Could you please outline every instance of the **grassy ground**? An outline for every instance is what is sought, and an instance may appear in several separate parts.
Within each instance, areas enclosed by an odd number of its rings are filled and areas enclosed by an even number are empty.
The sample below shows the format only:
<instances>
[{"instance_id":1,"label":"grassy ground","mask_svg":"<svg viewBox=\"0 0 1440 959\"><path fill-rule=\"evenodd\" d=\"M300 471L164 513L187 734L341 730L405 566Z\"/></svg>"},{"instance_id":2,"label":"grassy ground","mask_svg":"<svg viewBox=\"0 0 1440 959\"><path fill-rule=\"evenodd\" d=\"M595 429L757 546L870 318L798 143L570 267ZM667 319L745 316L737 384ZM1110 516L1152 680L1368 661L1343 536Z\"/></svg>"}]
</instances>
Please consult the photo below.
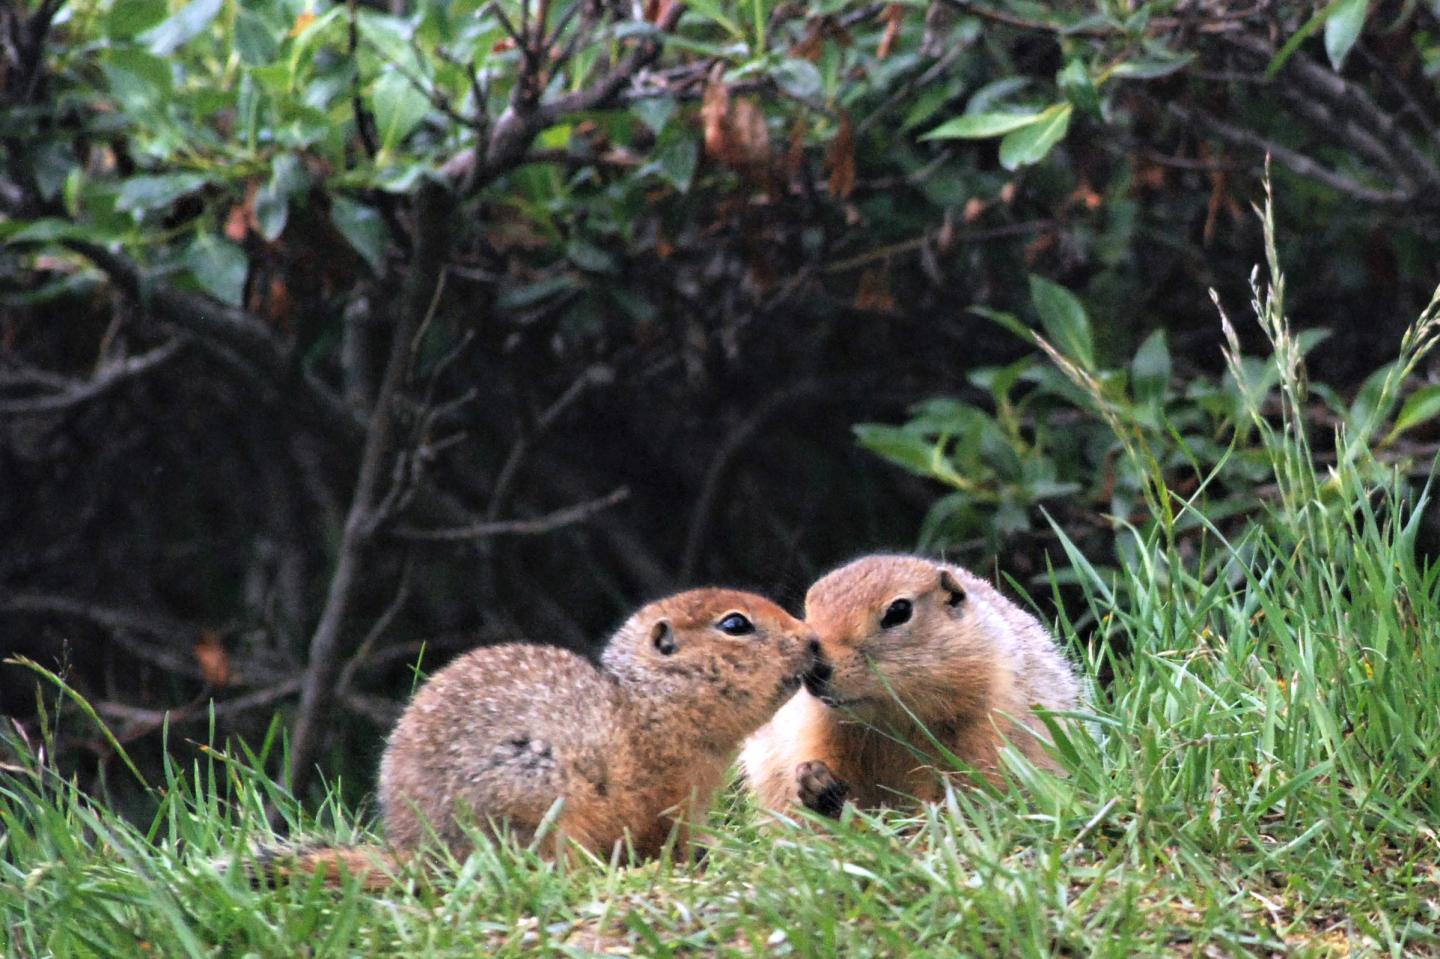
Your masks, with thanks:
<instances>
[{"instance_id":1,"label":"grassy ground","mask_svg":"<svg viewBox=\"0 0 1440 959\"><path fill-rule=\"evenodd\" d=\"M433 884L415 880L385 896L300 882L259 891L214 863L240 860L252 843L275 839L264 810L273 803L286 821L281 831L348 841L375 839L364 818L329 802L311 819L245 755L176 743L166 781L153 787L159 814L138 827L73 789L46 767L39 744L18 744L0 782L0 929L7 956L484 956L559 955L730 956L1440 954L1440 751L1440 574L1417 563L1415 540L1421 506L1370 451L1379 426L1352 423L1321 469L1297 424L1302 400L1292 344L1269 292L1259 291L1259 316L1274 345L1279 389L1252 397L1251 442L1269 458L1275 488L1268 508L1224 535L1204 514L1202 491L1182 500L1156 480L1147 492L1156 522L1133 534L1123 571L1097 571L1073 550L1064 560L1089 597L1084 614L1057 627L1093 676L1105 677L1090 722L1098 736L1058 725L1057 747L1071 775L1055 779L1014 763L1015 788L1006 795L963 790L916 814L852 815L835 827L769 821L732 788L709 823L713 848L702 867L657 863L630 869L584 862L561 869L520 852L488 847ZM1392 393L1435 329L1419 325L1385 389ZM1131 456L1145 456L1140 434L1117 422ZM84 707L71 704L69 722L86 721ZM1394 410L1393 394L1374 408Z\"/></svg>"}]
</instances>

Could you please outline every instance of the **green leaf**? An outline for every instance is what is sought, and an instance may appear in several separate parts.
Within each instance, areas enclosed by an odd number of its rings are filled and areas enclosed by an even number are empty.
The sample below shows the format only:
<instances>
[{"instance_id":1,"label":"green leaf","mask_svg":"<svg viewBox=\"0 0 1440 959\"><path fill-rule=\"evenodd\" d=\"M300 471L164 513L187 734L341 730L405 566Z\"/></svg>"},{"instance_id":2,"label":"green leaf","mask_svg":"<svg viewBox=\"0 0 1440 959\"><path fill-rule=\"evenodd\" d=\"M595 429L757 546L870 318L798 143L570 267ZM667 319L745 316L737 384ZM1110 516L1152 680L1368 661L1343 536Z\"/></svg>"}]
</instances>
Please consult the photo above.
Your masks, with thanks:
<instances>
[{"instance_id":1,"label":"green leaf","mask_svg":"<svg viewBox=\"0 0 1440 959\"><path fill-rule=\"evenodd\" d=\"M164 19L167 13L166 0L115 0L104 20L105 35L112 39L128 39L143 31L153 27Z\"/></svg>"},{"instance_id":2,"label":"green leaf","mask_svg":"<svg viewBox=\"0 0 1440 959\"><path fill-rule=\"evenodd\" d=\"M988 319L1017 336L1029 345L1035 345L1035 335L1032 329L1011 312L999 311L983 306L971 306L967 311L973 314Z\"/></svg>"},{"instance_id":3,"label":"green leaf","mask_svg":"<svg viewBox=\"0 0 1440 959\"><path fill-rule=\"evenodd\" d=\"M1154 79L1170 75L1179 71L1191 63L1196 56L1192 52L1168 57L1144 57L1124 61L1109 69L1103 76L1110 78L1135 79L1143 80Z\"/></svg>"},{"instance_id":4,"label":"green leaf","mask_svg":"<svg viewBox=\"0 0 1440 959\"><path fill-rule=\"evenodd\" d=\"M361 38L371 43L384 61L393 68L397 67L413 75L423 74L426 68L425 62L417 56L413 35L413 26L405 19L362 8L358 15L358 27Z\"/></svg>"},{"instance_id":5,"label":"green leaf","mask_svg":"<svg viewBox=\"0 0 1440 959\"><path fill-rule=\"evenodd\" d=\"M243 300L244 286L249 266L247 256L241 248L212 234L201 234L190 246L182 258L182 262L202 288L217 299L232 306L239 306Z\"/></svg>"},{"instance_id":6,"label":"green leaf","mask_svg":"<svg viewBox=\"0 0 1440 959\"><path fill-rule=\"evenodd\" d=\"M1360 427L1371 425L1370 420L1379 414L1385 385L1396 365L1393 361L1382 365L1366 377L1345 414L1352 425Z\"/></svg>"},{"instance_id":7,"label":"green leaf","mask_svg":"<svg viewBox=\"0 0 1440 959\"><path fill-rule=\"evenodd\" d=\"M576 277L568 273L563 273L503 291L497 299L497 305L503 309L520 309L535 305L557 294L573 290L578 284Z\"/></svg>"},{"instance_id":8,"label":"green leaf","mask_svg":"<svg viewBox=\"0 0 1440 959\"><path fill-rule=\"evenodd\" d=\"M920 139L983 139L1002 135L1036 124L1044 115L1040 112L999 112L991 113L966 114L952 119L923 135Z\"/></svg>"},{"instance_id":9,"label":"green leaf","mask_svg":"<svg viewBox=\"0 0 1440 959\"><path fill-rule=\"evenodd\" d=\"M1324 31L1324 42L1328 58L1334 70L1340 71L1347 56L1362 31L1367 16L1368 0L1336 0L1328 9Z\"/></svg>"},{"instance_id":10,"label":"green leaf","mask_svg":"<svg viewBox=\"0 0 1440 959\"><path fill-rule=\"evenodd\" d=\"M566 250L567 258L574 264L587 272L611 274L618 272L616 261L612 254L590 242L576 238L569 243Z\"/></svg>"},{"instance_id":11,"label":"green leaf","mask_svg":"<svg viewBox=\"0 0 1440 959\"><path fill-rule=\"evenodd\" d=\"M1273 56L1264 73L1266 80L1273 79L1301 44L1323 25L1333 9L1342 0L1334 0L1331 5L1317 12L1306 21Z\"/></svg>"},{"instance_id":12,"label":"green leaf","mask_svg":"<svg viewBox=\"0 0 1440 959\"><path fill-rule=\"evenodd\" d=\"M1390 434L1391 438L1407 430L1440 416L1440 385L1430 385L1418 389L1407 398L1401 408Z\"/></svg>"},{"instance_id":13,"label":"green leaf","mask_svg":"<svg viewBox=\"0 0 1440 959\"><path fill-rule=\"evenodd\" d=\"M653 323L659 315L659 310L645 297L633 291L620 286L611 286L607 291L610 300L614 302L628 316L637 323Z\"/></svg>"},{"instance_id":14,"label":"green leaf","mask_svg":"<svg viewBox=\"0 0 1440 959\"><path fill-rule=\"evenodd\" d=\"M147 212L165 210L178 198L202 188L208 181L204 175L197 173L174 173L160 175L131 177L125 181L121 187L116 204L116 211L129 212L138 220Z\"/></svg>"},{"instance_id":15,"label":"green leaf","mask_svg":"<svg viewBox=\"0 0 1440 959\"><path fill-rule=\"evenodd\" d=\"M1036 123L1007 134L1001 143L999 157L1002 166L1008 170L1014 170L1021 166L1031 165L1041 160L1066 133L1074 107L1069 102L1051 106L1041 113Z\"/></svg>"},{"instance_id":16,"label":"green leaf","mask_svg":"<svg viewBox=\"0 0 1440 959\"><path fill-rule=\"evenodd\" d=\"M106 51L101 66L111 93L131 120L138 120L161 109L171 96L173 86L172 67L168 61L136 48L121 47Z\"/></svg>"},{"instance_id":17,"label":"green leaf","mask_svg":"<svg viewBox=\"0 0 1440 959\"><path fill-rule=\"evenodd\" d=\"M160 56L168 56L205 31L223 7L223 0L192 0L175 14L151 29L140 35L137 39L148 47L151 52Z\"/></svg>"},{"instance_id":18,"label":"green leaf","mask_svg":"<svg viewBox=\"0 0 1440 959\"><path fill-rule=\"evenodd\" d=\"M657 146L655 156L659 174L682 193L688 192L698 165L699 157L698 145L691 132L677 126L672 133L668 131Z\"/></svg>"},{"instance_id":19,"label":"green leaf","mask_svg":"<svg viewBox=\"0 0 1440 959\"><path fill-rule=\"evenodd\" d=\"M1057 83L1065 98L1078 109L1093 115L1100 115L1100 102L1097 90L1083 61L1077 58L1072 60L1057 75Z\"/></svg>"},{"instance_id":20,"label":"green leaf","mask_svg":"<svg viewBox=\"0 0 1440 959\"><path fill-rule=\"evenodd\" d=\"M278 32L251 10L241 7L236 14L234 29L234 44L242 62L248 66L257 66L271 62L276 58L280 48Z\"/></svg>"},{"instance_id":21,"label":"green leaf","mask_svg":"<svg viewBox=\"0 0 1440 959\"><path fill-rule=\"evenodd\" d=\"M93 228L58 218L45 218L32 221L18 220L8 220L0 223L0 239L10 243L46 243L72 239L95 240Z\"/></svg>"},{"instance_id":22,"label":"green leaf","mask_svg":"<svg viewBox=\"0 0 1440 959\"><path fill-rule=\"evenodd\" d=\"M678 104L672 97L645 97L637 101L630 107L630 111L636 116L656 135L660 135L676 111Z\"/></svg>"},{"instance_id":23,"label":"green leaf","mask_svg":"<svg viewBox=\"0 0 1440 959\"><path fill-rule=\"evenodd\" d=\"M918 475L931 476L935 443L904 428L881 424L858 424L852 428L860 445L890 461Z\"/></svg>"},{"instance_id":24,"label":"green leaf","mask_svg":"<svg viewBox=\"0 0 1440 959\"><path fill-rule=\"evenodd\" d=\"M255 199L255 214L260 233L265 240L272 242L280 236L288 220L289 204L289 196L275 189L273 181L258 189Z\"/></svg>"},{"instance_id":25,"label":"green leaf","mask_svg":"<svg viewBox=\"0 0 1440 959\"><path fill-rule=\"evenodd\" d=\"M1031 83L1030 78L1023 76L1006 76L983 85L970 96L966 105L965 114L970 115L994 112L1005 112L1002 107L1007 99L1018 93ZM1010 112L1036 112L1015 110Z\"/></svg>"},{"instance_id":26,"label":"green leaf","mask_svg":"<svg viewBox=\"0 0 1440 959\"><path fill-rule=\"evenodd\" d=\"M906 133L930 121L956 94L955 84L933 84L920 92L913 101L901 125L901 132Z\"/></svg>"},{"instance_id":27,"label":"green leaf","mask_svg":"<svg viewBox=\"0 0 1440 959\"><path fill-rule=\"evenodd\" d=\"M1069 290L1038 275L1031 274L1029 280L1031 296L1048 338L1056 348L1086 369L1094 369L1095 362L1092 331L1083 306Z\"/></svg>"},{"instance_id":28,"label":"green leaf","mask_svg":"<svg viewBox=\"0 0 1440 959\"><path fill-rule=\"evenodd\" d=\"M770 76L781 90L793 98L804 100L818 96L822 92L823 84L821 74L815 65L804 59L788 58L778 63L770 72Z\"/></svg>"},{"instance_id":29,"label":"green leaf","mask_svg":"<svg viewBox=\"0 0 1440 959\"><path fill-rule=\"evenodd\" d=\"M334 196L331 201L330 218L332 223L352 247L377 273L383 264L388 236L383 220L377 212L369 207L341 196Z\"/></svg>"},{"instance_id":30,"label":"green leaf","mask_svg":"<svg viewBox=\"0 0 1440 959\"><path fill-rule=\"evenodd\" d=\"M380 136L382 149L392 149L422 121L430 109L430 103L425 94L415 88L409 79L397 72L392 71L384 74L376 84L371 95L370 104Z\"/></svg>"},{"instance_id":31,"label":"green leaf","mask_svg":"<svg viewBox=\"0 0 1440 959\"><path fill-rule=\"evenodd\" d=\"M692 0L687 6L689 10L706 19L710 20L718 25L734 38L743 40L744 32L740 26L726 14L725 9L731 4L724 4L711 0Z\"/></svg>"},{"instance_id":32,"label":"green leaf","mask_svg":"<svg viewBox=\"0 0 1440 959\"><path fill-rule=\"evenodd\" d=\"M1142 343L1131 362L1131 378L1135 400L1139 402L1164 402L1172 371L1172 367L1164 329L1156 329Z\"/></svg>"}]
</instances>

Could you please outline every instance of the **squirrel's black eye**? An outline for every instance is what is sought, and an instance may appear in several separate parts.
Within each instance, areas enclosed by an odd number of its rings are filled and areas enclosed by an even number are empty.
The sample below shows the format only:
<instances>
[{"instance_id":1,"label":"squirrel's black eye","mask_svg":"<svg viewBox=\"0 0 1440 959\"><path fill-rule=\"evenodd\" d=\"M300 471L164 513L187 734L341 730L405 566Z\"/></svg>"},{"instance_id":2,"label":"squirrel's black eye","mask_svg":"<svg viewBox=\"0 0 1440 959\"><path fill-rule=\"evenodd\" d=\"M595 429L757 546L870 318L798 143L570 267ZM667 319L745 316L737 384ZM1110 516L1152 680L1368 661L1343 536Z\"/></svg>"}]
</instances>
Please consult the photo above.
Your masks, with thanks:
<instances>
[{"instance_id":1,"label":"squirrel's black eye","mask_svg":"<svg viewBox=\"0 0 1440 959\"><path fill-rule=\"evenodd\" d=\"M883 615L880 624L884 628L888 629L906 622L911 618L913 609L911 601L904 599L897 599L890 604Z\"/></svg>"},{"instance_id":2,"label":"squirrel's black eye","mask_svg":"<svg viewBox=\"0 0 1440 959\"><path fill-rule=\"evenodd\" d=\"M732 636L746 635L755 632L755 627L746 617L738 613L731 613L722 619L717 625L722 632Z\"/></svg>"}]
</instances>

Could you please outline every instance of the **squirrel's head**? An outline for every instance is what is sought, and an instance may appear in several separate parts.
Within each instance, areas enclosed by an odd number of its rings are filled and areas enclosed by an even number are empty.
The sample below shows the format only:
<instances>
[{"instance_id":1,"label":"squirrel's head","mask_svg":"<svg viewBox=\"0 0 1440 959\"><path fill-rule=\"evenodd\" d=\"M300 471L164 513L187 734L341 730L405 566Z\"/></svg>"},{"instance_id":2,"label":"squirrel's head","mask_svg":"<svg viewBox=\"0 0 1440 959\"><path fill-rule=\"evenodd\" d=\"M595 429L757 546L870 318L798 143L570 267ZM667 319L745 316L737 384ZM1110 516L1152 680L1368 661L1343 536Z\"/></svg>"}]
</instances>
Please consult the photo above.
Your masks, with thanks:
<instances>
[{"instance_id":1,"label":"squirrel's head","mask_svg":"<svg viewBox=\"0 0 1440 959\"><path fill-rule=\"evenodd\" d=\"M806 687L826 705L862 720L884 717L899 719L910 713L923 722L955 715L988 679L984 667L984 615L964 584L973 578L959 568L925 558L903 555L876 555L860 558L827 574L811 586L805 600L806 621L815 628L832 674L822 687Z\"/></svg>"},{"instance_id":2,"label":"squirrel's head","mask_svg":"<svg viewBox=\"0 0 1440 959\"><path fill-rule=\"evenodd\" d=\"M730 749L762 725L817 670L819 646L813 629L773 602L756 594L726 589L698 589L676 594L641 607L614 635L601 656L603 670L620 679L629 692L675 716L694 716L694 728L674 730L677 735L694 735L697 731L718 748Z\"/></svg>"}]
</instances>

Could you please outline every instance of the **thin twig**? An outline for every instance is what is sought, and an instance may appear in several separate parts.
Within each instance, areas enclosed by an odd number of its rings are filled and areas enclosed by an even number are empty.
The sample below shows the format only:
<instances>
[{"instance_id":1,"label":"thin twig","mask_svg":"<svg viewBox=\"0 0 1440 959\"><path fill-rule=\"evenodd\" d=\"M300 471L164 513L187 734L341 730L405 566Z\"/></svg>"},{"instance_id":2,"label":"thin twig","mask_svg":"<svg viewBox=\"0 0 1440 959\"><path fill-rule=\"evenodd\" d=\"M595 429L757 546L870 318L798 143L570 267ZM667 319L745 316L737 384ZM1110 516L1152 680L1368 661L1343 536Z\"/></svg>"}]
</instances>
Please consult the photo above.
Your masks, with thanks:
<instances>
[{"instance_id":1,"label":"thin twig","mask_svg":"<svg viewBox=\"0 0 1440 959\"><path fill-rule=\"evenodd\" d=\"M707 469L702 488L691 517L678 578L681 583L689 583L696 572L701 551L709 540L709 530L719 495L720 485L735 458L755 437L767 421L787 405L813 392L816 384L807 381L770 395L746 415L724 438L717 448Z\"/></svg>"},{"instance_id":2,"label":"thin twig","mask_svg":"<svg viewBox=\"0 0 1440 959\"><path fill-rule=\"evenodd\" d=\"M411 361L410 351L415 332L438 307L444 284L443 253L445 215L442 210L445 190L427 183L416 197L415 218L418 227L412 269L390 347L390 353L366 432L360 466L326 600L312 640L292 742L291 773L297 794L308 783L314 758L318 754L324 716L335 694L335 680L340 670L345 621L361 587L363 554L379 527L374 510L382 498L379 484L394 446L395 427L394 404Z\"/></svg>"},{"instance_id":3,"label":"thin twig","mask_svg":"<svg viewBox=\"0 0 1440 959\"><path fill-rule=\"evenodd\" d=\"M827 274L845 272L878 260L882 260L898 254L917 250L933 238L926 234L869 251L825 266L822 271ZM1059 226L1059 221L1050 219L1019 222L990 228L957 232L950 243L974 243L1022 235Z\"/></svg>"},{"instance_id":4,"label":"thin twig","mask_svg":"<svg viewBox=\"0 0 1440 959\"><path fill-rule=\"evenodd\" d=\"M409 599L411 591L411 577L413 562L407 559L401 571L400 582L393 598L368 632L340 673L336 682L337 695L342 697L348 693L358 670L368 662L375 647Z\"/></svg>"},{"instance_id":5,"label":"thin twig","mask_svg":"<svg viewBox=\"0 0 1440 959\"><path fill-rule=\"evenodd\" d=\"M161 366L179 354L184 346L180 341L174 340L141 355L111 362L104 365L96 375L87 381L67 381L67 388L57 394L0 401L0 414L20 415L58 412L90 402L101 397L126 381L136 378Z\"/></svg>"},{"instance_id":6,"label":"thin twig","mask_svg":"<svg viewBox=\"0 0 1440 959\"><path fill-rule=\"evenodd\" d=\"M71 239L64 244L97 265L124 294L156 318L195 335L200 345L246 376L291 397L291 407L301 420L325 435L351 440L359 439L360 425L341 399L313 375L299 371L289 348L282 343L263 319L238 308L229 306L204 295L179 289L145 272L128 258L101 245Z\"/></svg>"},{"instance_id":7,"label":"thin twig","mask_svg":"<svg viewBox=\"0 0 1440 959\"><path fill-rule=\"evenodd\" d=\"M448 542L472 540L505 535L540 535L583 522L628 498L631 490L623 485L605 496L558 510L533 519L480 522L469 526L438 529L424 529L409 527L396 527L389 535L402 540Z\"/></svg>"},{"instance_id":8,"label":"thin twig","mask_svg":"<svg viewBox=\"0 0 1440 959\"><path fill-rule=\"evenodd\" d=\"M213 714L217 718L224 718L268 706L299 692L303 681L303 677L295 676L272 685L235 697L215 702L212 708L205 708L212 698L207 694L195 701L167 709L148 709L111 701L101 701L95 705L102 714L143 726L158 727L167 721L172 724L197 719L205 719ZM128 734L133 737L134 729Z\"/></svg>"},{"instance_id":9,"label":"thin twig","mask_svg":"<svg viewBox=\"0 0 1440 959\"><path fill-rule=\"evenodd\" d=\"M613 381L613 372L607 367L596 365L588 368L569 385L537 418L532 431L521 433L512 446L493 486L485 517L487 522L495 522L507 503L510 490L535 441L545 434L590 386L606 384Z\"/></svg>"},{"instance_id":10,"label":"thin twig","mask_svg":"<svg viewBox=\"0 0 1440 959\"><path fill-rule=\"evenodd\" d=\"M1193 110L1175 103L1170 103L1166 107L1170 113L1188 124L1194 124L1229 142L1271 155L1277 161L1301 176L1315 180L1363 202L1380 205L1397 205L1410 203L1413 199L1412 193L1398 189L1384 190L1367 186L1323 166L1308 156L1274 142L1251 130L1236 126L1204 112Z\"/></svg>"}]
</instances>

